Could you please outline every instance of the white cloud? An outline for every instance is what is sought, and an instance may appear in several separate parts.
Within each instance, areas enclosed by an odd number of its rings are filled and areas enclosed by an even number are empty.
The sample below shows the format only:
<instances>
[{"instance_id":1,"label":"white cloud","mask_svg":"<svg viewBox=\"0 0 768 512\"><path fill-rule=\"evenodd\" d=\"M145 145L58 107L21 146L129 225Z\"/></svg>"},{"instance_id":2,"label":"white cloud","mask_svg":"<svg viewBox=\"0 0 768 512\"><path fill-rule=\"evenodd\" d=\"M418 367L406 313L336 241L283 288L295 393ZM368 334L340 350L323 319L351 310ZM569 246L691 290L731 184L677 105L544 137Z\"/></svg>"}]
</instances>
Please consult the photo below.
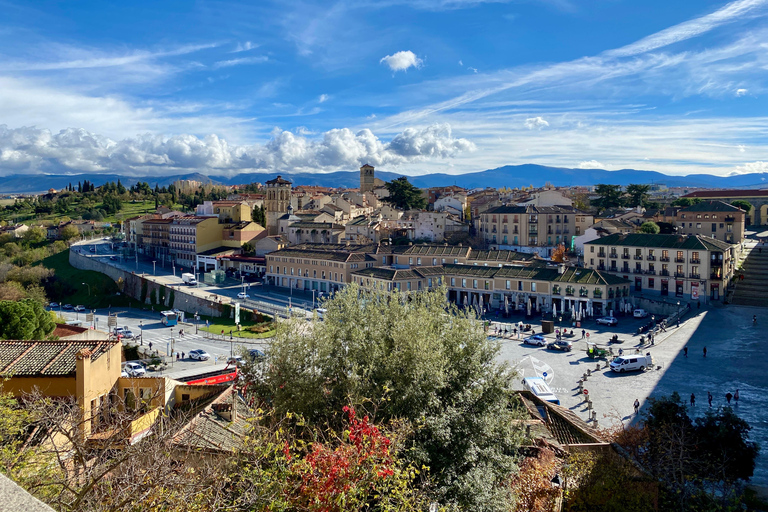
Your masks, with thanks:
<instances>
[{"instance_id":1,"label":"white cloud","mask_svg":"<svg viewBox=\"0 0 768 512\"><path fill-rule=\"evenodd\" d=\"M747 146L739 144L741 145L737 145L737 148L739 152L744 153L746 151L746 147Z\"/></svg>"},{"instance_id":2,"label":"white cloud","mask_svg":"<svg viewBox=\"0 0 768 512\"><path fill-rule=\"evenodd\" d=\"M752 173L763 173L768 172L768 162L762 161L756 161L743 164L735 167L731 175L747 174Z\"/></svg>"},{"instance_id":3,"label":"white cloud","mask_svg":"<svg viewBox=\"0 0 768 512\"><path fill-rule=\"evenodd\" d=\"M238 43L237 47L233 51L233 53L248 51L256 48L260 45L256 44L255 44L250 41L246 41L242 43Z\"/></svg>"},{"instance_id":4,"label":"white cloud","mask_svg":"<svg viewBox=\"0 0 768 512\"><path fill-rule=\"evenodd\" d=\"M323 103L327 101L330 97L329 95L325 94L321 94L318 98L318 102L321 103Z\"/></svg>"},{"instance_id":5,"label":"white cloud","mask_svg":"<svg viewBox=\"0 0 768 512\"><path fill-rule=\"evenodd\" d=\"M10 129L5 125L0 125L0 173L35 173L118 172L135 175L176 172L199 172L221 174L252 170L276 171L298 169L314 171L356 168L363 163L394 166L433 159L446 159L475 149L475 145L467 139L453 137L450 125L443 124L418 128L409 128L398 134L389 142L382 141L368 128L355 132L347 128L329 130L316 139L308 139L309 130L298 128L296 133L275 129L267 144L233 145L213 133L202 138L186 134L169 137L147 134L116 141L84 130L71 128L55 133L33 127Z\"/></svg>"},{"instance_id":6,"label":"white cloud","mask_svg":"<svg viewBox=\"0 0 768 512\"><path fill-rule=\"evenodd\" d=\"M236 66L240 65L257 64L263 63L268 61L270 59L266 56L255 56L253 57L246 57L219 61L214 64L214 68L220 68Z\"/></svg>"},{"instance_id":7,"label":"white cloud","mask_svg":"<svg viewBox=\"0 0 768 512\"><path fill-rule=\"evenodd\" d=\"M583 161L578 164L578 169L604 169L607 167L603 164L593 159L588 161Z\"/></svg>"},{"instance_id":8,"label":"white cloud","mask_svg":"<svg viewBox=\"0 0 768 512\"><path fill-rule=\"evenodd\" d=\"M400 51L392 55L388 55L382 58L379 62L386 64L393 72L404 71L411 67L420 68L423 63L423 60L419 58L416 54L409 50L407 51Z\"/></svg>"},{"instance_id":9,"label":"white cloud","mask_svg":"<svg viewBox=\"0 0 768 512\"><path fill-rule=\"evenodd\" d=\"M459 60L458 63L459 66L463 66L464 65L462 60Z\"/></svg>"},{"instance_id":10,"label":"white cloud","mask_svg":"<svg viewBox=\"0 0 768 512\"><path fill-rule=\"evenodd\" d=\"M478 72L477 68L472 67L468 67L466 68L476 74L477 72L478 74Z\"/></svg>"},{"instance_id":11,"label":"white cloud","mask_svg":"<svg viewBox=\"0 0 768 512\"><path fill-rule=\"evenodd\" d=\"M735 91L735 95L738 97L740 97L745 96L748 92L748 90L743 88L740 88Z\"/></svg>"},{"instance_id":12,"label":"white cloud","mask_svg":"<svg viewBox=\"0 0 768 512\"><path fill-rule=\"evenodd\" d=\"M549 122L548 122L538 115L537 117L531 118L526 119L524 124L526 128L530 130L537 129L541 129L549 126Z\"/></svg>"}]
</instances>

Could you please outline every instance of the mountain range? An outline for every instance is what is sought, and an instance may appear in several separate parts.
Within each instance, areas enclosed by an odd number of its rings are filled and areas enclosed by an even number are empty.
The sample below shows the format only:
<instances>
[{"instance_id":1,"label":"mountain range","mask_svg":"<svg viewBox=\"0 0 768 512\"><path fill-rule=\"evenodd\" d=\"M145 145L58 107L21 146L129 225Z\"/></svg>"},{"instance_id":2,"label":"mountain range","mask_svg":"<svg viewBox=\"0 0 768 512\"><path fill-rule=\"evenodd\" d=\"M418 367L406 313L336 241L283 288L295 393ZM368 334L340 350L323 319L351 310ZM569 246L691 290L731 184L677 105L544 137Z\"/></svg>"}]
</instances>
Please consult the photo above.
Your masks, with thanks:
<instances>
[{"instance_id":1,"label":"mountain range","mask_svg":"<svg viewBox=\"0 0 768 512\"><path fill-rule=\"evenodd\" d=\"M548 182L556 186L588 186L600 184L626 185L631 184L663 184L670 187L735 188L768 188L768 173L755 173L726 176L717 176L706 174L694 174L683 176L668 175L654 171L628 169L618 170L556 168L534 164L523 164L458 175L438 173L407 177L414 185L421 188L454 185L470 189L490 187L513 187L542 186ZM275 177L278 173L243 173L231 176L206 176L199 173L169 176L128 176L116 174L30 175L17 174L0 177L0 193L41 193L51 188L58 189L86 180L98 186L107 182L120 180L126 187L141 181L152 185L166 186L177 180L193 180L228 185L267 181ZM340 171L328 173L279 173L296 185L311 185L331 187L359 187L359 171ZM404 175L397 173L377 171L375 176L387 182Z\"/></svg>"}]
</instances>

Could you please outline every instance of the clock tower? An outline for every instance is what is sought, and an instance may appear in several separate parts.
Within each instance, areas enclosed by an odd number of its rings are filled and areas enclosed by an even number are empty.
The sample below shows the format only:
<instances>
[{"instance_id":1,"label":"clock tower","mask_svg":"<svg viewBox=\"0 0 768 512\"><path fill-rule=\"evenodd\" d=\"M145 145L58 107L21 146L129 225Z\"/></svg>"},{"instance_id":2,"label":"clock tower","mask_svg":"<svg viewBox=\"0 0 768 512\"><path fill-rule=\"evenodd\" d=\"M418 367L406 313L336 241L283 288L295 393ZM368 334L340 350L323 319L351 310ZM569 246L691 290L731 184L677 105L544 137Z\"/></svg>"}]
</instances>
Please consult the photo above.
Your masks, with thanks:
<instances>
[{"instance_id":1,"label":"clock tower","mask_svg":"<svg viewBox=\"0 0 768 512\"><path fill-rule=\"evenodd\" d=\"M360 193L372 193L375 185L374 168L373 166L366 164L360 167Z\"/></svg>"}]
</instances>

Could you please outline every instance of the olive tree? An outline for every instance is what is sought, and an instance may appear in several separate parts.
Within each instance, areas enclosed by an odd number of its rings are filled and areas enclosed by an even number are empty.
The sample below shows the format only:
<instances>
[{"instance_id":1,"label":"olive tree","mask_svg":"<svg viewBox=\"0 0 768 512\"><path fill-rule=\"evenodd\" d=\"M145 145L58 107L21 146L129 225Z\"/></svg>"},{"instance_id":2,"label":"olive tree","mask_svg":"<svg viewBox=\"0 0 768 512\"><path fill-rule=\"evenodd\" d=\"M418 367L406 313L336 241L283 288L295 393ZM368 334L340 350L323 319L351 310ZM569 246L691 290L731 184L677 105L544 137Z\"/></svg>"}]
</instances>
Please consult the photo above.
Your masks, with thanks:
<instances>
[{"instance_id":1,"label":"olive tree","mask_svg":"<svg viewBox=\"0 0 768 512\"><path fill-rule=\"evenodd\" d=\"M376 404L376 421L383 422L396 419L409 421L413 428L406 455L414 465L428 467L435 488L433 496L445 504L467 510L508 510L511 498L507 479L516 472L517 452L524 436L517 420L522 413L516 405L511 383L515 374L506 365L496 362L499 345L488 339L481 323L473 313L459 310L447 301L445 289L407 294L378 290L370 291L351 284L325 303L324 320L308 325L306 321L291 320L280 323L268 354L268 364L250 374L254 392L274 407L279 416L296 413L310 423L340 427L341 410L346 405Z\"/></svg>"}]
</instances>

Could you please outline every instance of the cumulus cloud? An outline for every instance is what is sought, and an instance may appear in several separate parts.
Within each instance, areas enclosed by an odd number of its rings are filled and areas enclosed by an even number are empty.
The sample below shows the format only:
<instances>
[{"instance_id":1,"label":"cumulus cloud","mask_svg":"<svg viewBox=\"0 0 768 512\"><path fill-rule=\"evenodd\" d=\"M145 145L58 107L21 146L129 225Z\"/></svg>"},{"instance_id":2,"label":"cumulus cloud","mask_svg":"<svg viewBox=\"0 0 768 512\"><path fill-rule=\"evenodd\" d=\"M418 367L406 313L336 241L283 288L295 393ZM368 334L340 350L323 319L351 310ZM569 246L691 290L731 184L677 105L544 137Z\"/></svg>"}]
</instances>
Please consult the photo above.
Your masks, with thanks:
<instances>
[{"instance_id":1,"label":"cumulus cloud","mask_svg":"<svg viewBox=\"0 0 768 512\"><path fill-rule=\"evenodd\" d=\"M119 172L125 174L140 175L173 172L203 172L211 174L223 174L255 170L273 171L303 169L308 171L356 168L363 163L393 166L432 159L451 158L460 153L475 150L475 145L467 139L454 137L450 126L445 123L419 128L408 128L388 142L382 141L368 129L355 132L347 128L333 129L314 139L306 137L312 133L305 129L298 129L296 133L275 129L267 144L233 145L213 134L200 138L187 134L168 137L147 134L117 141L80 129L70 128L55 134L47 130L30 127L12 129L0 124L0 173L35 173Z\"/></svg>"},{"instance_id":2,"label":"cumulus cloud","mask_svg":"<svg viewBox=\"0 0 768 512\"><path fill-rule=\"evenodd\" d=\"M738 97L740 97L745 96L748 92L748 90L743 88L740 88L735 91L735 95Z\"/></svg>"},{"instance_id":3,"label":"cumulus cloud","mask_svg":"<svg viewBox=\"0 0 768 512\"><path fill-rule=\"evenodd\" d=\"M736 167L729 175L734 175L756 173L763 173L768 172L768 162L760 161L753 162L749 162L742 165Z\"/></svg>"},{"instance_id":4,"label":"cumulus cloud","mask_svg":"<svg viewBox=\"0 0 768 512\"><path fill-rule=\"evenodd\" d=\"M744 153L746 150L746 146L744 145L737 145L737 148L739 152Z\"/></svg>"},{"instance_id":5,"label":"cumulus cloud","mask_svg":"<svg viewBox=\"0 0 768 512\"><path fill-rule=\"evenodd\" d=\"M593 159L588 161L583 161L578 164L578 168L583 169L604 169L607 167L603 164Z\"/></svg>"},{"instance_id":6,"label":"cumulus cloud","mask_svg":"<svg viewBox=\"0 0 768 512\"><path fill-rule=\"evenodd\" d=\"M549 126L549 123L541 117L539 116L537 117L529 118L525 120L524 126L530 130L537 129L541 129Z\"/></svg>"},{"instance_id":7,"label":"cumulus cloud","mask_svg":"<svg viewBox=\"0 0 768 512\"><path fill-rule=\"evenodd\" d=\"M423 60L419 58L416 54L409 50L407 51L400 51L392 55L388 55L382 58L379 62L386 64L393 72L404 71L411 67L420 68L423 63Z\"/></svg>"},{"instance_id":8,"label":"cumulus cloud","mask_svg":"<svg viewBox=\"0 0 768 512\"><path fill-rule=\"evenodd\" d=\"M320 103L324 103L325 102L330 98L329 95L325 94L321 94L318 98L318 102Z\"/></svg>"}]
</instances>

